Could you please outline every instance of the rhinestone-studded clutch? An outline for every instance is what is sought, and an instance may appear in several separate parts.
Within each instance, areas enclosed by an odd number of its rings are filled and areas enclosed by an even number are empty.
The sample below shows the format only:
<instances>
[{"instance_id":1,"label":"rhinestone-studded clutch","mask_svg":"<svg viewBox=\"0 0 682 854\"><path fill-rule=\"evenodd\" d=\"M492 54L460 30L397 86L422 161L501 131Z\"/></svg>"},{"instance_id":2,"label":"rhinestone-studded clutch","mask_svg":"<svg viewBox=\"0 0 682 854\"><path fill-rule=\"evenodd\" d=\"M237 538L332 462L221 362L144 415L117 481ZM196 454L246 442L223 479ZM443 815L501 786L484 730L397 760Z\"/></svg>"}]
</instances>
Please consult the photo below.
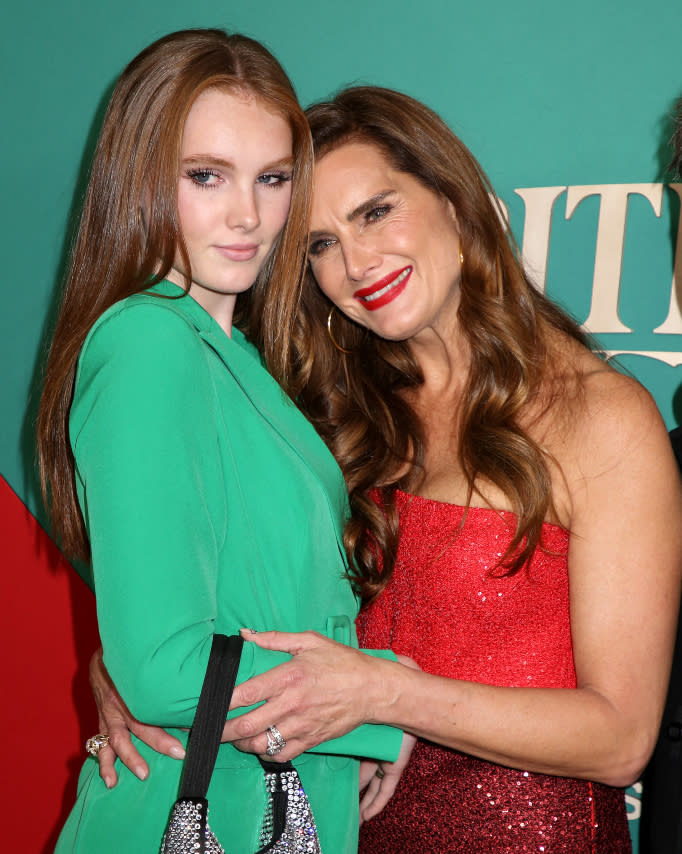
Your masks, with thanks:
<instances>
[{"instance_id":1,"label":"rhinestone-studded clutch","mask_svg":"<svg viewBox=\"0 0 682 854\"><path fill-rule=\"evenodd\" d=\"M223 728L235 684L243 643L242 637L215 634L213 640L208 666L187 747L178 799L173 807L161 845L161 854L227 854L210 829L208 822L209 807L206 795L215 764ZM290 762L276 763L260 760L264 771L264 783L267 795L266 809L260 833L260 850L255 854L322 854L313 814L296 769Z\"/></svg>"}]
</instances>

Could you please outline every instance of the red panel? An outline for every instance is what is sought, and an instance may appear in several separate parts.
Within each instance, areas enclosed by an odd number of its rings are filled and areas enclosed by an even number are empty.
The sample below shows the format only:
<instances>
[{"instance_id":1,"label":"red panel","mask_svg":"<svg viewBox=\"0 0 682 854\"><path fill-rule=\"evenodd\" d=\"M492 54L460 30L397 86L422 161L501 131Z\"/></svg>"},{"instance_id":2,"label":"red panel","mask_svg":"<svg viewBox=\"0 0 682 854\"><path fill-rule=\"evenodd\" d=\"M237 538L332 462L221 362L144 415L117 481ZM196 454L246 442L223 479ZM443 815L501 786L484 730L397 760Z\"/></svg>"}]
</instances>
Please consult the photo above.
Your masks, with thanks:
<instances>
[{"instance_id":1,"label":"red panel","mask_svg":"<svg viewBox=\"0 0 682 854\"><path fill-rule=\"evenodd\" d=\"M97 718L88 685L87 666L91 653L99 644L96 623L94 596L3 478L0 476L0 541L2 548L4 603L1 624L0 684L2 688L2 772L0 784L2 803L11 804L11 819L4 822L2 847L6 849L51 854L60 828L75 799L77 776L85 755L83 746L86 738L96 732Z\"/></svg>"}]
</instances>

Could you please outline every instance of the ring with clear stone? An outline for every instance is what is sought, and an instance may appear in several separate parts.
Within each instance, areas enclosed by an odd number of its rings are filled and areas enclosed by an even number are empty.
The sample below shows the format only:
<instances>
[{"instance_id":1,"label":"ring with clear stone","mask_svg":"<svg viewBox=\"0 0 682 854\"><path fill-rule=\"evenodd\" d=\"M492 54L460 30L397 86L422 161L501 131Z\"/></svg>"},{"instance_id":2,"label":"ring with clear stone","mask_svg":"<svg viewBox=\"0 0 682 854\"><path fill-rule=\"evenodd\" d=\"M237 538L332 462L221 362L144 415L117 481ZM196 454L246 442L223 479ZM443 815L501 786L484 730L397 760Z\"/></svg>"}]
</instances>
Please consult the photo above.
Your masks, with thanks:
<instances>
[{"instance_id":1,"label":"ring with clear stone","mask_svg":"<svg viewBox=\"0 0 682 854\"><path fill-rule=\"evenodd\" d=\"M269 727L266 732L267 740L267 745L266 752L268 756L274 756L280 753L282 749L286 746L286 741L275 725Z\"/></svg>"}]
</instances>

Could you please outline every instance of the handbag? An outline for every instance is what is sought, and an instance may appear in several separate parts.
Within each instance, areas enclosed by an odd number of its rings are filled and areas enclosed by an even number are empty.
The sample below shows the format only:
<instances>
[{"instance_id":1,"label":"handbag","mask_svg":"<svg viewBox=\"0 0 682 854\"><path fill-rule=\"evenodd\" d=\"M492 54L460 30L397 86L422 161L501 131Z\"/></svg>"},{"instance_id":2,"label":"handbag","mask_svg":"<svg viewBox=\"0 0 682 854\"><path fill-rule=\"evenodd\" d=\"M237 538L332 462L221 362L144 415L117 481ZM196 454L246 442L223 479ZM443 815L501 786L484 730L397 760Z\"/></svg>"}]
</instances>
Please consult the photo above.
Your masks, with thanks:
<instances>
[{"instance_id":1,"label":"handbag","mask_svg":"<svg viewBox=\"0 0 682 854\"><path fill-rule=\"evenodd\" d=\"M206 797L216 760L222 732L235 684L243 643L242 637L214 634L206 673L187 746L178 796L172 810L161 844L161 854L225 854L225 850L211 830L208 821L209 804ZM297 772L291 762L279 763L265 761L259 758L264 771L266 807L261 827L258 854L322 854L311 808Z\"/></svg>"}]
</instances>

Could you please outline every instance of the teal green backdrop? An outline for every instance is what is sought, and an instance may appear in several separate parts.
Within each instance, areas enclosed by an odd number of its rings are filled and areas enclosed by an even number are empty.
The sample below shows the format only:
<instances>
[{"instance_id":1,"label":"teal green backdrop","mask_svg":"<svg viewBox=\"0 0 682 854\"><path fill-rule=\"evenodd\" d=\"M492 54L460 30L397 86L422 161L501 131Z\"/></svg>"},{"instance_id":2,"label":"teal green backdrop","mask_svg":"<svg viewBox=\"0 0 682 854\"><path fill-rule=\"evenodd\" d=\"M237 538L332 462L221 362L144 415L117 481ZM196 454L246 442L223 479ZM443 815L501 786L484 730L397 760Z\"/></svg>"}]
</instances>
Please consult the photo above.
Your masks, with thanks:
<instances>
[{"instance_id":1,"label":"teal green backdrop","mask_svg":"<svg viewBox=\"0 0 682 854\"><path fill-rule=\"evenodd\" d=\"M121 67L146 44L169 31L190 26L218 26L247 33L263 41L281 60L306 105L348 83L367 82L400 89L434 106L477 155L509 213L513 229L540 284L594 332L603 347L652 391L669 427L682 422L682 244L678 232L681 188L666 175L670 109L682 89L682 5L676 0L574 0L568 5L536 0L485 0L464 4L456 0L307 2L300 0L230 4L225 0L60 2L15 5L4 11L0 61L2 88L2 207L0 211L4 310L0 316L0 361L3 377L0 417L0 472L33 510L40 514L32 463L32 426L41 347L52 318L56 290L67 250L67 227L78 198L105 100ZM630 814L636 820L639 804L635 788L628 795Z\"/></svg>"}]
</instances>

